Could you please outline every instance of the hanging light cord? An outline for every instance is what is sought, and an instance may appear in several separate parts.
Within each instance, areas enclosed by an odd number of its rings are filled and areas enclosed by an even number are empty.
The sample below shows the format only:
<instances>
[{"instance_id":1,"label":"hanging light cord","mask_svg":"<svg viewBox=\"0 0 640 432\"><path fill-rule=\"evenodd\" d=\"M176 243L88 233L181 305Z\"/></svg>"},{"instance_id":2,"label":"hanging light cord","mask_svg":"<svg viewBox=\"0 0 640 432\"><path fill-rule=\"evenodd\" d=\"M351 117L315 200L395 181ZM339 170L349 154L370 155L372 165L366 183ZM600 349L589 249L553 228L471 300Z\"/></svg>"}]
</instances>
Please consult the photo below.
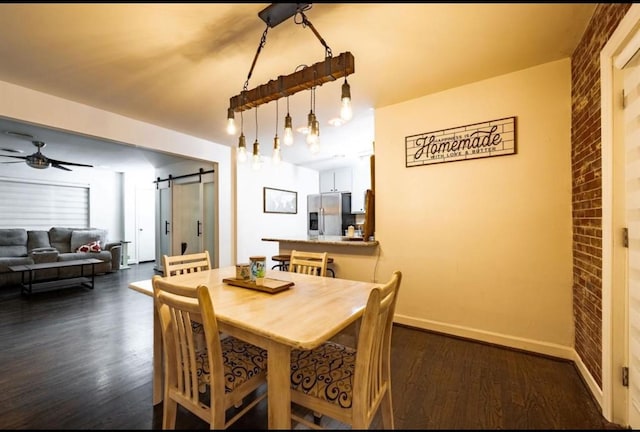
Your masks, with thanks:
<instances>
[{"instance_id":1,"label":"hanging light cord","mask_svg":"<svg viewBox=\"0 0 640 432\"><path fill-rule=\"evenodd\" d=\"M275 136L277 139L278 132L277 134L278 126L278 121L279 115L278 117L279 112L278 105L278 101L276 98L276 117L275 126L276 124L275 131ZM287 103L288 101L288 96L287 98Z\"/></svg>"}]
</instances>

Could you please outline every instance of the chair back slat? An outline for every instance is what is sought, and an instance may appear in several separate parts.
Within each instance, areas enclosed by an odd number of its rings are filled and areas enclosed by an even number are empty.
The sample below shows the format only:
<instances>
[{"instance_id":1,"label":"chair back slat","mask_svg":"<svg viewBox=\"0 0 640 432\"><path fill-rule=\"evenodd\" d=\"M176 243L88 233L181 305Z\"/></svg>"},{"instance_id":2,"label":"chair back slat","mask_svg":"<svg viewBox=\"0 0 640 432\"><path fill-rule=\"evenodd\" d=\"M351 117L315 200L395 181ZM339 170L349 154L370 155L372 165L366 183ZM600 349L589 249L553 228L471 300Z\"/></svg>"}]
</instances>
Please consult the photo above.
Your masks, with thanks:
<instances>
[{"instance_id":1,"label":"chair back slat","mask_svg":"<svg viewBox=\"0 0 640 432\"><path fill-rule=\"evenodd\" d=\"M289 265L289 271L292 272L307 274L319 276L326 276L328 257L328 252L309 252L292 250Z\"/></svg>"},{"instance_id":2,"label":"chair back slat","mask_svg":"<svg viewBox=\"0 0 640 432\"><path fill-rule=\"evenodd\" d=\"M171 276L190 273L207 270L211 269L210 257L208 252L206 249L204 252L182 255L175 255L173 256L163 255L163 268L165 276Z\"/></svg>"}]
</instances>

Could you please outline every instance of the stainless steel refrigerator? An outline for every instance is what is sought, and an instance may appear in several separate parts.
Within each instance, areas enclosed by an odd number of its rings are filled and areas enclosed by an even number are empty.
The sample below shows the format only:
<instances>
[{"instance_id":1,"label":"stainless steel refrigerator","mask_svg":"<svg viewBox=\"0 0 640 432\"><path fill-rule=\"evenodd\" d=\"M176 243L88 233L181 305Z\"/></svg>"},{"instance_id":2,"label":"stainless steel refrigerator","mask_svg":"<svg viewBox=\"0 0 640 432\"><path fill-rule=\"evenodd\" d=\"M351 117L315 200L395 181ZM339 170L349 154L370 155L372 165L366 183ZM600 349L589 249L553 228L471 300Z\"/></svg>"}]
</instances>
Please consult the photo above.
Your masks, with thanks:
<instances>
[{"instance_id":1,"label":"stainless steel refrigerator","mask_svg":"<svg viewBox=\"0 0 640 432\"><path fill-rule=\"evenodd\" d=\"M355 215L351 214L351 193L339 192L331 192L327 193L308 195L307 200L308 224L308 235L313 236L324 235L343 236L349 225L355 225Z\"/></svg>"}]
</instances>

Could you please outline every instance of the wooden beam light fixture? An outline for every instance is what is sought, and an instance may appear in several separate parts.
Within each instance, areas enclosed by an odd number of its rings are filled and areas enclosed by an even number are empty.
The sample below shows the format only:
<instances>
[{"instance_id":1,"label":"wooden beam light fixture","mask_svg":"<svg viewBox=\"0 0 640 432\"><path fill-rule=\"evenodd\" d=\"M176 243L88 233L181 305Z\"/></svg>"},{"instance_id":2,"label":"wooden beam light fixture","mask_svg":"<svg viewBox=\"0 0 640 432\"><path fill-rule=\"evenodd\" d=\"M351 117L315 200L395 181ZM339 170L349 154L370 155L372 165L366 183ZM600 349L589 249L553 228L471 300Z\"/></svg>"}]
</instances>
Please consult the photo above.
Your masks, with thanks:
<instances>
[{"instance_id":1,"label":"wooden beam light fixture","mask_svg":"<svg viewBox=\"0 0 640 432\"><path fill-rule=\"evenodd\" d=\"M273 3L257 15L268 25L264 31L242 91L231 98L227 114L228 134L235 134L234 113L256 108L261 105L284 97L288 97L304 90L313 90L318 86L345 77L342 87L341 97L342 105L341 114L346 121L351 118L350 89L346 77L355 72L355 60L353 54L347 50L334 58L329 47L303 12L311 8L311 3ZM325 48L325 59L310 66L307 66L288 75L282 75L252 89L248 90L248 83L259 55L266 42L266 37L269 29L292 17L294 17L296 24L300 24L304 27L309 27ZM285 121L290 129L291 119L288 112Z\"/></svg>"},{"instance_id":2,"label":"wooden beam light fixture","mask_svg":"<svg viewBox=\"0 0 640 432\"><path fill-rule=\"evenodd\" d=\"M301 70L285 76L280 76L276 79L252 89L244 91L230 99L230 109L236 112L244 111L283 97L290 96L300 91L309 89L354 73L354 58L351 52L345 52L336 57L330 57L325 59Z\"/></svg>"}]
</instances>

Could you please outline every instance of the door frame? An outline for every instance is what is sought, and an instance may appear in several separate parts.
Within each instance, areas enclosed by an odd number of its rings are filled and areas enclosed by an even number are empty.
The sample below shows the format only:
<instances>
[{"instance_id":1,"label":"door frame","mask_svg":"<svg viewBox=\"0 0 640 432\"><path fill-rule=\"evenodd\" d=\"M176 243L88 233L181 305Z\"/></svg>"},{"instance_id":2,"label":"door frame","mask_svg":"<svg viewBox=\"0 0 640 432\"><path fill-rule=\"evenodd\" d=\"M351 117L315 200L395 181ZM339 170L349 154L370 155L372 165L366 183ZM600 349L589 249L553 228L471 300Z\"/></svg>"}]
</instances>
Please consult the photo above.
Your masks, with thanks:
<instances>
[{"instance_id":1,"label":"door frame","mask_svg":"<svg viewBox=\"0 0 640 432\"><path fill-rule=\"evenodd\" d=\"M615 167L620 161L621 147L624 147L623 132L619 127L622 123L622 91L621 70L628 61L640 47L640 5L634 3L628 11L601 51L600 56L601 91L601 137L602 191L602 392L601 405L603 416L609 421L624 425L628 425L628 389L623 386L620 377L620 368L628 363L627 294L626 279L615 275L626 274L626 259L622 259L622 237L619 231L624 220L624 197L619 196L621 177Z\"/></svg>"}]
</instances>

